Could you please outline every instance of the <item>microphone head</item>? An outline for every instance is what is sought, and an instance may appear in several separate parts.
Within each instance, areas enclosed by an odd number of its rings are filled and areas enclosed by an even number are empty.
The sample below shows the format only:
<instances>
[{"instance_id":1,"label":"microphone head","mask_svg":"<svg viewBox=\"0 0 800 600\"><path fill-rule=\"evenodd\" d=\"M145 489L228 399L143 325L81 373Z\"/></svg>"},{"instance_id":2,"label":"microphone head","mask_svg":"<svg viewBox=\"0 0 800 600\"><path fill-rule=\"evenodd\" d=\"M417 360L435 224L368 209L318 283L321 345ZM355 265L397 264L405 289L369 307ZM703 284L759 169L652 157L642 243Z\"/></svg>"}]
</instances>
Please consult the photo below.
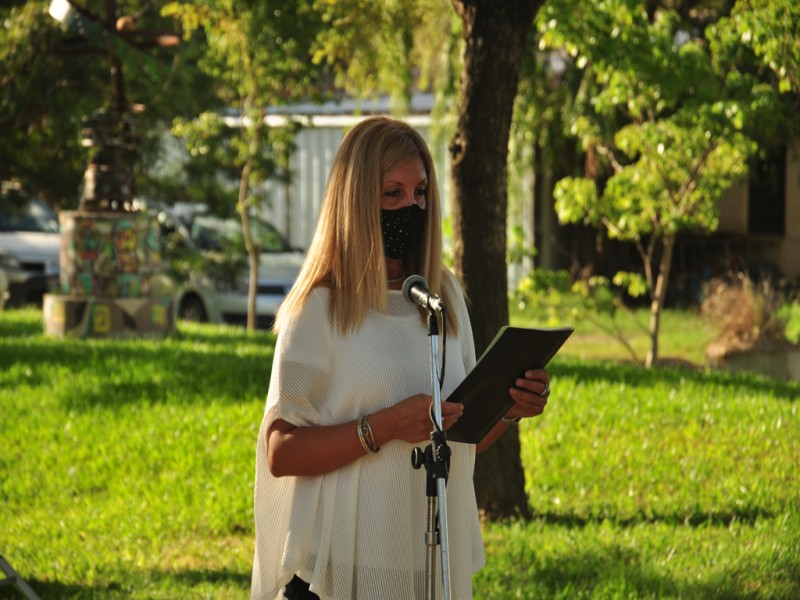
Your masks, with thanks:
<instances>
[{"instance_id":1,"label":"microphone head","mask_svg":"<svg viewBox=\"0 0 800 600\"><path fill-rule=\"evenodd\" d=\"M428 289L428 285L426 280L421 275L411 275L403 282L402 291L403 295L407 300L413 304L417 304L411 296L411 289L417 286L422 286L426 292Z\"/></svg>"}]
</instances>

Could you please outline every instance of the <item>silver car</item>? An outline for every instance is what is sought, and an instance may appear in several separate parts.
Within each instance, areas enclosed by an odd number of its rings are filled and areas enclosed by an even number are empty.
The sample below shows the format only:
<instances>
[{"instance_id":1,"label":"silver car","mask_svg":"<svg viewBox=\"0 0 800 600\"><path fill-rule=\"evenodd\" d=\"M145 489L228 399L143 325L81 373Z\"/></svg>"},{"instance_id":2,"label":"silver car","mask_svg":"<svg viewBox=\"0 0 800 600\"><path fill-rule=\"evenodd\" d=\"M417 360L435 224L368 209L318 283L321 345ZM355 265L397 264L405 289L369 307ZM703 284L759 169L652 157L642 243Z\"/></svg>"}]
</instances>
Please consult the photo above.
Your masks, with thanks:
<instances>
[{"instance_id":1,"label":"silver car","mask_svg":"<svg viewBox=\"0 0 800 600\"><path fill-rule=\"evenodd\" d=\"M170 217L163 212L159 217L162 224L162 242L165 249L163 271L169 286L169 294L174 299L177 318L189 321L242 324L246 322L249 284L249 261L245 250L242 223L237 219L224 219L209 215L194 215L186 220ZM253 219L253 235L260 245L256 314L259 327L269 327L278 308L293 284L304 260L304 253L291 247L282 235L269 223Z\"/></svg>"},{"instance_id":2,"label":"silver car","mask_svg":"<svg viewBox=\"0 0 800 600\"><path fill-rule=\"evenodd\" d=\"M4 272L8 287L8 306L41 303L43 294L58 289L59 269L60 240L58 219L56 213L43 201L36 199L21 200L4 195L0 200L0 269Z\"/></svg>"}]
</instances>

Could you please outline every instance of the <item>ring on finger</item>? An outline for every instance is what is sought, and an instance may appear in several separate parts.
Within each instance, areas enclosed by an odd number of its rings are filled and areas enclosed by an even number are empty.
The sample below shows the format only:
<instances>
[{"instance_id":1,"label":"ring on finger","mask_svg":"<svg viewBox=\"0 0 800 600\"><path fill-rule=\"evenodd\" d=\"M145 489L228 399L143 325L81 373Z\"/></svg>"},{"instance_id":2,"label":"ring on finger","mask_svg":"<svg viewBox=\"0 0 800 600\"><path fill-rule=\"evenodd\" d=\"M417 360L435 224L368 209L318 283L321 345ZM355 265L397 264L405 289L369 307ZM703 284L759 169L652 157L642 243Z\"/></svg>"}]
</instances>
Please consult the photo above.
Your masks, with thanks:
<instances>
[{"instance_id":1,"label":"ring on finger","mask_svg":"<svg viewBox=\"0 0 800 600\"><path fill-rule=\"evenodd\" d=\"M542 398L546 398L550 395L550 391L549 384L545 382L542 392L538 394L537 395Z\"/></svg>"}]
</instances>

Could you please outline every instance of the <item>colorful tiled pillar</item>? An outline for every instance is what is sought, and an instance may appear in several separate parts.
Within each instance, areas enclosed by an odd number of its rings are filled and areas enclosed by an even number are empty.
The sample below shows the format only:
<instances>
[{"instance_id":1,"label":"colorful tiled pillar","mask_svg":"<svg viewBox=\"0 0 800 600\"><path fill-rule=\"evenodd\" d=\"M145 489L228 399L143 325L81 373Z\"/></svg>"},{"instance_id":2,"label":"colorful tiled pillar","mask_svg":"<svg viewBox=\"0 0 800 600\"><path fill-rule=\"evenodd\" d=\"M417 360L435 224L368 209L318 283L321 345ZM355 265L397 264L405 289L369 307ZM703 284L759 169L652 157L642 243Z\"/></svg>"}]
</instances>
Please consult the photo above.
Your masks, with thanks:
<instances>
[{"instance_id":1,"label":"colorful tiled pillar","mask_svg":"<svg viewBox=\"0 0 800 600\"><path fill-rule=\"evenodd\" d=\"M60 294L49 294L44 297L44 311L45 333L63 337L163 337L174 331L175 325L170 299L160 294L158 285L161 261L158 223L146 213L138 211L96 212L78 211L60 213L61 241L60 264Z\"/></svg>"}]
</instances>

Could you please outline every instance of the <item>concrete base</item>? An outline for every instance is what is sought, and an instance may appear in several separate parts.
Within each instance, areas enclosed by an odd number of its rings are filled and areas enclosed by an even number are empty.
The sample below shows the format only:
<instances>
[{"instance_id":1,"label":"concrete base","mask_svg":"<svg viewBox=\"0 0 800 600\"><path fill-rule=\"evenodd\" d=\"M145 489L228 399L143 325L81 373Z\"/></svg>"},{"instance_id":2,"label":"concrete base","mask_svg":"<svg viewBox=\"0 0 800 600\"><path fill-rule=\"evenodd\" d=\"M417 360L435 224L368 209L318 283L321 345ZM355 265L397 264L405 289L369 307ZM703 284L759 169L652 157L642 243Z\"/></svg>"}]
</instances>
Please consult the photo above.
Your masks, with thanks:
<instances>
[{"instance_id":1,"label":"concrete base","mask_svg":"<svg viewBox=\"0 0 800 600\"><path fill-rule=\"evenodd\" d=\"M88 338L121 338L142 337L163 338L176 330L171 298L120 298L98 297L74 297L51 294L45 294L43 303L44 327L45 334L59 337Z\"/></svg>"},{"instance_id":2,"label":"concrete base","mask_svg":"<svg viewBox=\"0 0 800 600\"><path fill-rule=\"evenodd\" d=\"M747 372L759 374L786 381L800 381L800 347L788 343L788 342L761 343L753 348L723 351L712 345L707 351L710 367L735 372Z\"/></svg>"}]
</instances>

